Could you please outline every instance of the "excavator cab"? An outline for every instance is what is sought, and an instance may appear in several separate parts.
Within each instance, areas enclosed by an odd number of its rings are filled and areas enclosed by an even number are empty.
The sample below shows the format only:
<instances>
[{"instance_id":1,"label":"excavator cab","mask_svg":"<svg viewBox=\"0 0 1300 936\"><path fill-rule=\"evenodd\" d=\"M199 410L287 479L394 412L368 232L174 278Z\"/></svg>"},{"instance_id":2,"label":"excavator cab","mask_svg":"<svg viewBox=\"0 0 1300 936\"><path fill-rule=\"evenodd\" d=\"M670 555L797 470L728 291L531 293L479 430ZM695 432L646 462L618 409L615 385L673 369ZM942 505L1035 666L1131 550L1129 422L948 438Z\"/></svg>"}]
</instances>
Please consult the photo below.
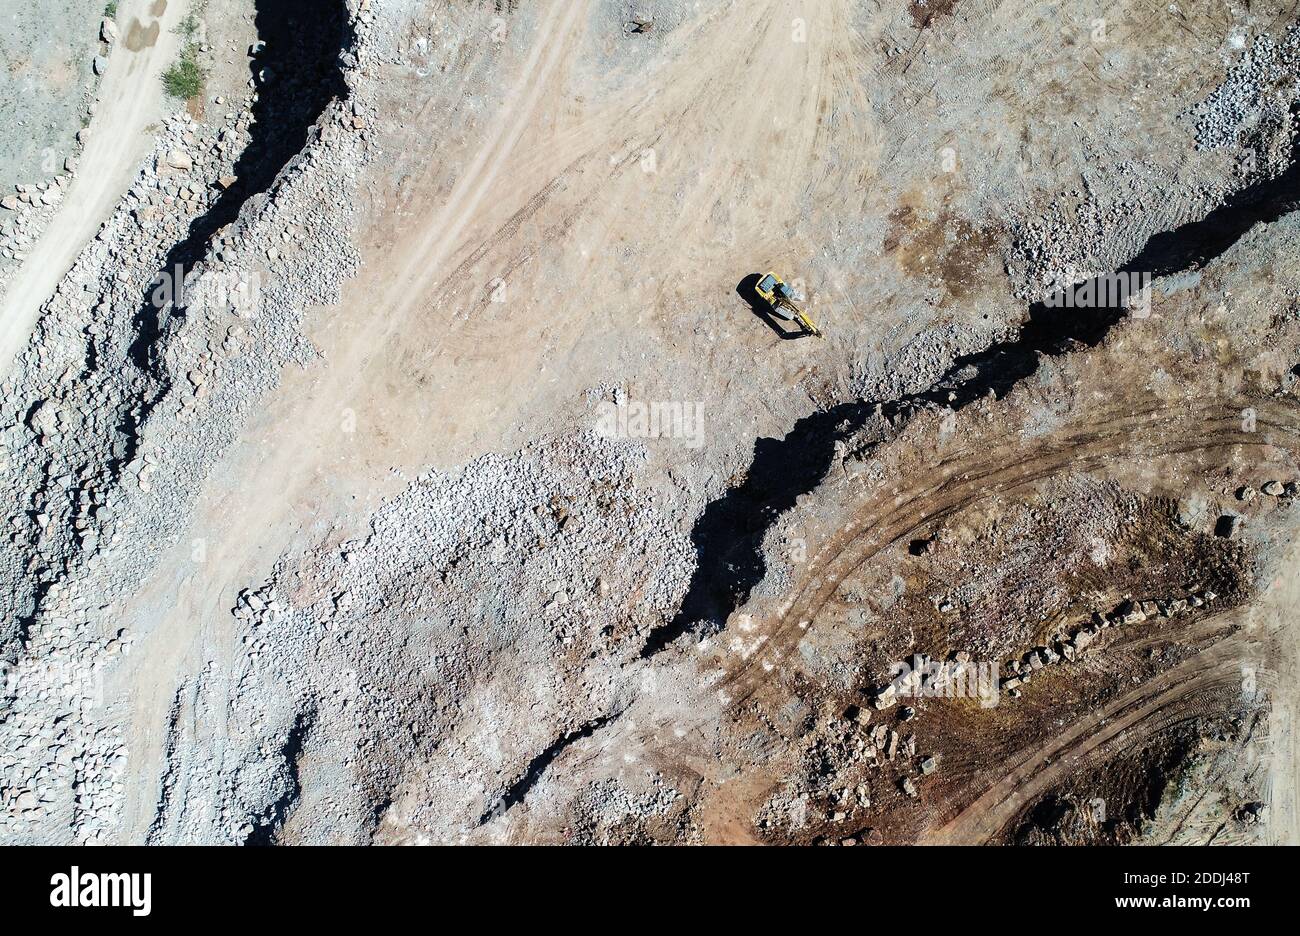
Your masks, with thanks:
<instances>
[{"instance_id":1,"label":"excavator cab","mask_svg":"<svg viewBox=\"0 0 1300 936\"><path fill-rule=\"evenodd\" d=\"M792 316L785 310L784 305L792 298L790 288L773 272L769 272L758 281L755 287L756 292L767 304L773 313L782 319L788 321L792 320Z\"/></svg>"}]
</instances>

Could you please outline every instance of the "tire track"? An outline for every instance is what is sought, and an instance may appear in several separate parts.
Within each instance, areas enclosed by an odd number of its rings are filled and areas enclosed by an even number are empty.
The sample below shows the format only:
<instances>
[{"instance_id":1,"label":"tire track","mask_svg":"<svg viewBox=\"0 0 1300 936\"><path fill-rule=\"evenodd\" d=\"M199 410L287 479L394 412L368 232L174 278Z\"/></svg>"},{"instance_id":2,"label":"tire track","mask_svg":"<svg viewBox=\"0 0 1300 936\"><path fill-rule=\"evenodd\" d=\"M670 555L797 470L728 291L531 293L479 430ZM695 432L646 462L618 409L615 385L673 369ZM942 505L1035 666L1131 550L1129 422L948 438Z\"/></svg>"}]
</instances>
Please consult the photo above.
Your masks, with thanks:
<instances>
[{"instance_id":1,"label":"tire track","mask_svg":"<svg viewBox=\"0 0 1300 936\"><path fill-rule=\"evenodd\" d=\"M946 476L940 483L904 494L905 500L893 508L870 506L851 532L828 543L809 563L825 571L803 586L778 618L760 653L753 654L718 684L737 703L747 699L762 685L762 676L789 655L807 628L811 628L838 588L840 582L892 546L938 520L998 495L1012 492L1064 471L1092 470L1114 457L1158 457L1233 446L1277 445L1277 441L1240 430L1239 418L1226 419L1237 431L1219 434L1199 426L1150 446L1134 441L1125 424L1135 419L1094 424L1050 452L1027 459L1015 451L999 450L996 455L1006 454L1006 460L977 456L948 462ZM1295 424L1262 420L1257 423L1294 436L1300 435L1300 412ZM1271 407L1262 401L1251 401L1261 415ZM1159 417L1163 412L1151 409L1143 417ZM1112 426L1120 426L1112 433L1103 431ZM887 495L897 502L899 495Z\"/></svg>"},{"instance_id":2,"label":"tire track","mask_svg":"<svg viewBox=\"0 0 1300 936\"><path fill-rule=\"evenodd\" d=\"M1108 704L1084 719L1074 722L1063 733L1053 736L1051 743L1034 751L1024 761L1007 771L1001 778L944 825L921 836L918 844L980 844L993 840L1022 809L1106 743L1133 729L1138 729L1191 694L1240 683L1241 648L1256 643L1245 638L1223 640Z\"/></svg>"}]
</instances>

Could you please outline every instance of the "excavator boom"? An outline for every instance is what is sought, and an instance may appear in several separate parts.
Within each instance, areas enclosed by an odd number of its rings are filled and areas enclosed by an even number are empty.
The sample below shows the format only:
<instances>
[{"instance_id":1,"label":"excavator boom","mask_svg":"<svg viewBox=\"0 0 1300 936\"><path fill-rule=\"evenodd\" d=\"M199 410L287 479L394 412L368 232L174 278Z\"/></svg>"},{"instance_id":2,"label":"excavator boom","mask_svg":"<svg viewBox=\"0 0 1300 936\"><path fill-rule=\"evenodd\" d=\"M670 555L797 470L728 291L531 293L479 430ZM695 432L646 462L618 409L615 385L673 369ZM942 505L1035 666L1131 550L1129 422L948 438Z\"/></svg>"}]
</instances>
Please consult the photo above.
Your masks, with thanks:
<instances>
[{"instance_id":1,"label":"excavator boom","mask_svg":"<svg viewBox=\"0 0 1300 936\"><path fill-rule=\"evenodd\" d=\"M817 337L824 337L821 331L813 322L807 313L788 300L783 300L782 303L792 314L802 327L810 334Z\"/></svg>"}]
</instances>

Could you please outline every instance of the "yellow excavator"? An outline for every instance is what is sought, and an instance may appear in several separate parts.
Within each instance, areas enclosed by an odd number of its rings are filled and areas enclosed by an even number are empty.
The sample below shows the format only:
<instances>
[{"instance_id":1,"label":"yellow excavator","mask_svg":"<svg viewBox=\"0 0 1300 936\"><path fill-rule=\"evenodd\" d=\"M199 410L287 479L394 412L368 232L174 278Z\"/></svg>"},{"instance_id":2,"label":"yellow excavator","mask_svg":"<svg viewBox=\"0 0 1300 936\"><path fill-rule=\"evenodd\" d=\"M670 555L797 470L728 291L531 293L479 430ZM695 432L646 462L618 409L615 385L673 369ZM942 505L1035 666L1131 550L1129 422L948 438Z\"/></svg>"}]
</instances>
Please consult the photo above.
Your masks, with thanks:
<instances>
[{"instance_id":1,"label":"yellow excavator","mask_svg":"<svg viewBox=\"0 0 1300 936\"><path fill-rule=\"evenodd\" d=\"M787 321L794 319L806 333L818 337L824 337L822 333L806 313L793 302L793 293L788 286L776 273L769 271L755 284L755 291L768 305L774 314Z\"/></svg>"}]
</instances>

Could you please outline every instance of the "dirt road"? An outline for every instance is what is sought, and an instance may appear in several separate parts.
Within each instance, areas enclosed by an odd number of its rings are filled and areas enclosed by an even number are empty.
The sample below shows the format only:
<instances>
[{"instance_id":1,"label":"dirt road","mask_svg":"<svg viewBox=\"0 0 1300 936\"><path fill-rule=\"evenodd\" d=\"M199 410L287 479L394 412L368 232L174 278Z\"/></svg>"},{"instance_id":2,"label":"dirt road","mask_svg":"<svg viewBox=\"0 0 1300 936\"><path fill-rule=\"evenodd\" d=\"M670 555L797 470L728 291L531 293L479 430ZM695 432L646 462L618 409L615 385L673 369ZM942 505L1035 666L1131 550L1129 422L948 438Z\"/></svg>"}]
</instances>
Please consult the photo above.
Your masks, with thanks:
<instances>
[{"instance_id":1,"label":"dirt road","mask_svg":"<svg viewBox=\"0 0 1300 936\"><path fill-rule=\"evenodd\" d=\"M1175 411L1163 408L1099 410L1061 438L1028 451L1016 443L953 455L908 488L892 490L862 508L860 514L815 555L809 566L817 572L797 589L770 626L754 632L761 639L762 652L726 661L730 666L722 685L733 700L745 700L765 683L767 673L791 660L800 637L822 616L840 582L891 544L906 540L937 520L1001 492L1013 491L1057 473L1096 468L1111 460L1133 460L1159 454L1257 444L1255 437L1241 431L1237 415L1242 407L1223 406L1218 399L1188 400L1188 410L1217 417L1188 429L1159 431L1158 426L1174 423ZM1278 431L1272 445L1296 435L1297 414L1288 406L1269 404L1266 414Z\"/></svg>"},{"instance_id":2,"label":"dirt road","mask_svg":"<svg viewBox=\"0 0 1300 936\"><path fill-rule=\"evenodd\" d=\"M80 253L115 207L152 142L147 128L161 116L166 102L160 77L175 58L181 41L175 28L185 14L188 0L123 0L117 16L120 37L113 47L99 93L98 104L78 170L58 211L13 278L0 303L0 378L7 374L14 359L26 345L43 306Z\"/></svg>"},{"instance_id":3,"label":"dirt road","mask_svg":"<svg viewBox=\"0 0 1300 936\"><path fill-rule=\"evenodd\" d=\"M1258 645L1246 637L1233 637L1219 642L1188 661L1124 695L1074 723L1025 756L952 820L930 830L919 840L920 844L988 844L1028 805L1062 779L1088 764L1090 756L1123 735L1126 745L1164 725L1156 716L1177 708L1180 702L1207 688L1235 686L1240 683L1243 660L1257 658Z\"/></svg>"},{"instance_id":4,"label":"dirt road","mask_svg":"<svg viewBox=\"0 0 1300 936\"><path fill-rule=\"evenodd\" d=\"M1269 733L1271 752L1268 777L1270 842L1275 844L1300 845L1300 749L1295 732L1300 720L1300 628L1296 625L1300 611L1300 582L1294 572L1300 563L1300 544L1296 544L1279 565L1273 582L1266 589L1260 602L1251 609L1250 620L1256 629L1275 633L1277 638L1273 651L1261 661L1259 681L1269 691L1274 704L1270 717Z\"/></svg>"},{"instance_id":5,"label":"dirt road","mask_svg":"<svg viewBox=\"0 0 1300 936\"><path fill-rule=\"evenodd\" d=\"M162 752L161 719L189 665L200 661L195 655L229 612L225 596L282 549L295 523L302 521L303 485L315 479L323 463L337 455L328 447L329 427L352 398L368 373L367 364L408 315L422 302L490 190L522 134L584 8L584 3L556 2L546 11L507 105L496 117L482 147L442 206L425 205L430 211L404 241L407 246L377 277L383 284L380 301L366 307L388 315L378 327L363 331L364 339L350 342L324 375L313 375L314 392L287 395L287 425L297 425L293 441L286 436L227 473L222 484L200 503L195 535L213 544L208 564L185 582L158 629L161 639L153 643L145 665L122 682L133 686L134 719L140 740L130 771L143 782L130 784L123 828L130 841L142 836L153 818ZM168 582L159 582L144 592L139 603L145 617ZM220 657L232 650L218 640L207 642L207 651Z\"/></svg>"}]
</instances>

